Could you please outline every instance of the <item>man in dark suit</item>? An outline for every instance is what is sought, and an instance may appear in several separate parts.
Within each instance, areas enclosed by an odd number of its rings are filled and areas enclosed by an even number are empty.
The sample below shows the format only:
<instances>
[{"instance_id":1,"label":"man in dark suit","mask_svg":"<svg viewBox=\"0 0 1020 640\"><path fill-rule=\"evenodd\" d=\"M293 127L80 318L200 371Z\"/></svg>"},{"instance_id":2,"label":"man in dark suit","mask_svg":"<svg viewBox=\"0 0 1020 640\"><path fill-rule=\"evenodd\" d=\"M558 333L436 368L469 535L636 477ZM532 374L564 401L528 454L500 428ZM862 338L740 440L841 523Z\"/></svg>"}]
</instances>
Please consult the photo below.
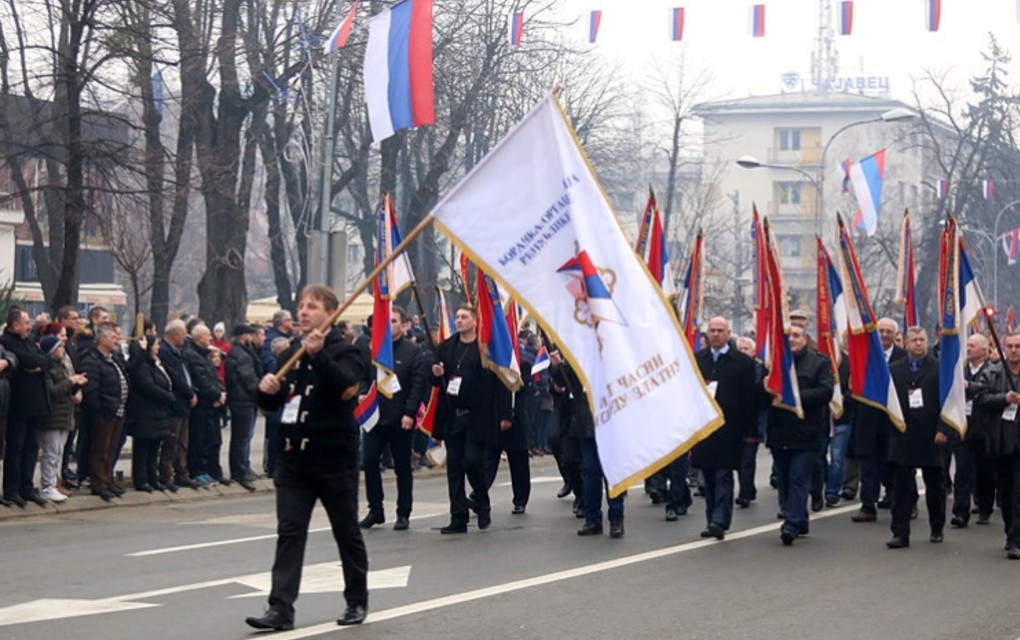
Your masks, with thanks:
<instances>
[{"instance_id":1,"label":"man in dark suit","mask_svg":"<svg viewBox=\"0 0 1020 640\"><path fill-rule=\"evenodd\" d=\"M734 482L733 471L740 468L745 438L757 437L755 406L755 361L729 345L730 326L728 321L720 316L709 320L707 331L708 348L697 353L696 360L703 379L723 412L725 423L694 448L692 454L692 466L702 469L705 485L707 528L701 533L701 537L713 537L722 540L731 523L734 494Z\"/></svg>"},{"instance_id":2,"label":"man in dark suit","mask_svg":"<svg viewBox=\"0 0 1020 640\"><path fill-rule=\"evenodd\" d=\"M973 410L974 399L979 388L976 380L989 365L987 358L988 342L984 335L976 334L969 337L966 344L966 363L964 367L964 374L967 402L966 406L967 430L963 437L954 430L949 430L945 453L945 468L948 474L951 459L955 459L955 470L952 479L953 496L951 526L958 528L968 527L971 512L971 495L977 496L977 461L979 454L983 461L988 459L983 454L982 430L978 425L981 416L976 416ZM992 497L978 497L980 513L991 513L991 502L994 498L994 479L992 489ZM982 488L987 492L987 482Z\"/></svg>"},{"instance_id":3,"label":"man in dark suit","mask_svg":"<svg viewBox=\"0 0 1020 640\"><path fill-rule=\"evenodd\" d=\"M443 389L432 438L446 443L447 457L447 477L451 518L450 523L439 531L444 534L467 533L468 505L465 489L465 477L472 485L479 529L486 529L491 523L491 510L486 472L486 455L496 444L499 432L509 430L512 425L511 394L494 373L483 368L479 351L475 309L469 305L460 305L455 316L456 333L438 347L436 362L432 365L433 385Z\"/></svg>"},{"instance_id":4,"label":"man in dark suit","mask_svg":"<svg viewBox=\"0 0 1020 640\"><path fill-rule=\"evenodd\" d=\"M943 450L950 427L941 422L938 360L929 354L927 333L924 328L915 326L907 329L906 340L908 357L891 365L890 372L905 419L905 431L894 430L890 438L889 461L892 469L893 485L891 539L886 545L893 549L909 547L911 513L917 496L915 476L916 468L921 468L926 490L925 496L930 524L930 542L942 543L946 506L946 492L943 477Z\"/></svg>"},{"instance_id":5,"label":"man in dark suit","mask_svg":"<svg viewBox=\"0 0 1020 640\"><path fill-rule=\"evenodd\" d=\"M877 508L888 508L891 486L891 478L887 463L889 439L893 427L886 413L881 410L861 403L858 408L853 429L854 446L853 451L861 460L861 487L860 492L861 510L851 518L855 522L874 522L877 518ZM906 357L906 352L894 343L899 330L898 324L890 318L881 318L876 324L886 359L890 366ZM880 501L879 495L882 486L886 487L886 497Z\"/></svg>"}]
</instances>

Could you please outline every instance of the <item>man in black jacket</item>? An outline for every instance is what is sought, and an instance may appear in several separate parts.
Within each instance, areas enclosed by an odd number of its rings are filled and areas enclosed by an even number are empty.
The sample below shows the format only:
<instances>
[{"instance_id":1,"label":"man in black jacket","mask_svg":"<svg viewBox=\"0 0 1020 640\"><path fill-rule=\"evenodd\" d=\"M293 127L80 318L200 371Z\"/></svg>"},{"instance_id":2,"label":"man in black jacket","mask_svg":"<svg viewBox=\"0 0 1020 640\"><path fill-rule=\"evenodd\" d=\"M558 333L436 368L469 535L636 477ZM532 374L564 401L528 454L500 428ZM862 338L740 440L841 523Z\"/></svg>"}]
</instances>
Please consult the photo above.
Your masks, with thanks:
<instances>
[{"instance_id":1,"label":"man in black jacket","mask_svg":"<svg viewBox=\"0 0 1020 640\"><path fill-rule=\"evenodd\" d=\"M125 421L129 390L128 375L120 355L120 340L117 326L111 322L96 326L93 348L83 354L80 367L89 380L82 390L83 394L82 408L84 417L91 426L91 442L89 450L89 473L91 493L108 502L125 491L115 483L113 475L113 463Z\"/></svg>"},{"instance_id":2,"label":"man in black jacket","mask_svg":"<svg viewBox=\"0 0 1020 640\"><path fill-rule=\"evenodd\" d=\"M400 306L392 306L390 321L395 374L400 389L389 398L380 389L377 394L380 414L378 423L364 434L364 471L369 512L359 525L366 529L385 522L383 506L384 495L380 470L380 465L384 449L388 444L392 454L397 483L397 504L395 530L408 530L412 501L413 482L411 467L411 449L417 413L425 395L426 375L425 361L421 349L405 336L405 312ZM370 367L370 376L376 376L376 368Z\"/></svg>"},{"instance_id":3,"label":"man in black jacket","mask_svg":"<svg viewBox=\"0 0 1020 640\"><path fill-rule=\"evenodd\" d=\"M189 416L191 409L197 404L197 398L193 390L191 377L184 362L182 348L186 339L186 324L181 320L173 320L167 324L160 347L160 359L172 383L172 390L175 400L171 408L170 435L165 438L161 447L159 463L160 473L160 482L172 492L177 492L179 485L198 490L198 486L190 477L187 466L189 443Z\"/></svg>"},{"instance_id":4,"label":"man in black jacket","mask_svg":"<svg viewBox=\"0 0 1020 640\"><path fill-rule=\"evenodd\" d=\"M439 531L444 534L467 533L468 505L465 490L465 477L470 482L474 493L479 529L486 529L491 523L491 512L485 468L486 454L496 444L499 432L510 429L512 425L511 394L494 373L483 368L477 340L475 308L462 304L454 316L457 333L439 345L436 361L432 368L432 385L442 389L433 436L436 441L445 441L447 453L447 477L451 518L450 523Z\"/></svg>"},{"instance_id":5,"label":"man in black jacket","mask_svg":"<svg viewBox=\"0 0 1020 640\"><path fill-rule=\"evenodd\" d=\"M979 334L968 339L967 354L968 361L964 371L968 414L967 421L968 428L965 442L970 449L974 466L974 499L978 512L977 524L986 525L990 523L990 518L995 506L996 480L996 461L991 452L989 433L990 422L999 416L990 416L987 411L982 411L979 406L979 399L985 391L985 372L995 366L989 358L990 352L988 341ZM967 499L968 517L970 495ZM959 510L954 505L953 514Z\"/></svg>"},{"instance_id":6,"label":"man in black jacket","mask_svg":"<svg viewBox=\"0 0 1020 640\"><path fill-rule=\"evenodd\" d=\"M781 510L785 518L781 530L781 539L784 545L791 546L795 538L809 532L808 510L807 505L812 482L812 475L823 441L827 437L829 421L828 406L834 390L834 379L828 358L807 346L808 340L804 327L792 326L789 336L803 412L802 418L789 410L774 406L770 410L767 443L775 460Z\"/></svg>"},{"instance_id":7,"label":"man in black jacket","mask_svg":"<svg viewBox=\"0 0 1020 640\"><path fill-rule=\"evenodd\" d=\"M210 485L218 482L227 486L231 482L224 477L220 463L220 453L222 441L216 410L226 403L226 393L218 377L217 368L210 359L211 332L205 324L199 324L193 328L190 341L184 352L184 360L190 375L197 402L191 412L189 423L188 469L193 480L202 485Z\"/></svg>"},{"instance_id":8,"label":"man in black jacket","mask_svg":"<svg viewBox=\"0 0 1020 640\"><path fill-rule=\"evenodd\" d=\"M889 461L892 466L893 485L891 529L893 536L886 546L893 549L909 547L911 512L917 497L916 468L921 468L926 490L925 498L929 516L931 543L942 543L946 508L946 490L943 475L943 450L950 427L940 421L941 414L938 360L928 353L928 339L924 327L909 327L906 335L907 357L890 366L890 372L904 416L906 425L905 431L894 430L890 438Z\"/></svg>"},{"instance_id":9,"label":"man in black jacket","mask_svg":"<svg viewBox=\"0 0 1020 640\"><path fill-rule=\"evenodd\" d=\"M337 623L341 625L359 624L365 620L368 603L367 577L368 557L357 518L358 498L358 474L357 461L359 428L353 414L360 382L365 374L365 368L357 349L346 343L335 326L324 334L319 329L339 306L336 295L324 285L308 285L299 296L298 317L305 353L281 381L269 373L260 381L258 404L263 412L272 412L282 408L284 450L278 463L274 480L277 498L278 535L268 610L264 616L247 618L246 623L257 629L291 629L294 625L294 603L298 596L309 523L316 501L321 500L331 524L342 564L346 609ZM284 363L303 346L295 341L279 358Z\"/></svg>"},{"instance_id":10,"label":"man in black jacket","mask_svg":"<svg viewBox=\"0 0 1020 640\"><path fill-rule=\"evenodd\" d=\"M263 362L260 349L253 344L257 331L249 325L238 325L232 330L235 340L225 362L225 375L227 400L231 418L231 432L229 450L229 466L231 478L247 490L254 491L254 474L249 465L248 453L256 417L258 385L263 373Z\"/></svg>"},{"instance_id":11,"label":"man in black jacket","mask_svg":"<svg viewBox=\"0 0 1020 640\"><path fill-rule=\"evenodd\" d=\"M977 496L977 458L982 448L981 428L976 428L978 420L974 414L973 403L978 386L975 382L987 366L988 341L982 334L975 334L968 338L966 344L966 362L964 366L964 376L967 402L966 406L967 430L962 438L953 428L948 431L948 441L945 446L945 469L948 474L951 459L955 459L955 472L952 478L953 496L951 526L958 528L968 527L971 512L971 495ZM990 509L987 504L982 504L979 510Z\"/></svg>"},{"instance_id":12,"label":"man in black jacket","mask_svg":"<svg viewBox=\"0 0 1020 640\"><path fill-rule=\"evenodd\" d=\"M740 468L745 438L757 437L757 428L754 399L756 394L754 360L729 345L730 326L728 321L720 316L709 320L707 331L708 347L696 354L696 361L707 386L722 410L725 421L722 426L693 448L691 464L703 472L705 487L707 528L701 533L701 537L714 537L721 540L731 525L734 494L734 480L733 471Z\"/></svg>"},{"instance_id":13,"label":"man in black jacket","mask_svg":"<svg viewBox=\"0 0 1020 640\"><path fill-rule=\"evenodd\" d=\"M5 441L3 477L3 499L7 505L12 503L24 508L29 499L43 507L47 501L33 485L33 477L39 449L38 434L40 422L50 413L50 406L45 384L45 369L48 364L46 357L29 337L31 329L31 320L27 312L18 307L12 307L7 316L7 325L0 343L17 359L18 365L10 379L10 404Z\"/></svg>"}]
</instances>

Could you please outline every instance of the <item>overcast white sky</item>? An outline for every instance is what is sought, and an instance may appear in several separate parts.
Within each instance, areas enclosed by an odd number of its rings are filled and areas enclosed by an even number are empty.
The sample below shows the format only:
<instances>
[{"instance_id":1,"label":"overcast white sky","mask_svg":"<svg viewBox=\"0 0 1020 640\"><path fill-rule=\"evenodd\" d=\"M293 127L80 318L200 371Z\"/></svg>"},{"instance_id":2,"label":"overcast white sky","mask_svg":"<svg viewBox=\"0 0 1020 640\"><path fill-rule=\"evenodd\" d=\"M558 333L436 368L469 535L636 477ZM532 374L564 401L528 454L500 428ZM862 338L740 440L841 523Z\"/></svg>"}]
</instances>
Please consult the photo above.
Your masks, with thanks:
<instances>
[{"instance_id":1,"label":"overcast white sky","mask_svg":"<svg viewBox=\"0 0 1020 640\"><path fill-rule=\"evenodd\" d=\"M683 49L689 62L712 71L715 81L709 97L733 98L781 91L781 75L787 72L798 72L806 80L810 78L810 59L818 24L818 0L766 0L766 38L750 38L750 0L563 0L563 16L584 16L575 29L578 38L586 38L587 12L595 8L604 11L597 49L625 60L629 67L640 68L653 56L665 61ZM1017 0L943 0L940 31L933 33L926 31L925 0L855 0L853 36L835 36L840 58L840 75L889 76L892 96L911 103L911 77L921 77L925 68L950 72L953 85L964 91L967 79L985 68L980 53L986 48L988 32L994 33L1003 47L1020 56L1020 27L1017 20ZM676 6L686 7L686 25L683 44L669 42L669 8ZM1011 64L1011 85L1020 82L1020 65ZM833 0L833 27L838 27L835 14L839 2Z\"/></svg>"}]
</instances>

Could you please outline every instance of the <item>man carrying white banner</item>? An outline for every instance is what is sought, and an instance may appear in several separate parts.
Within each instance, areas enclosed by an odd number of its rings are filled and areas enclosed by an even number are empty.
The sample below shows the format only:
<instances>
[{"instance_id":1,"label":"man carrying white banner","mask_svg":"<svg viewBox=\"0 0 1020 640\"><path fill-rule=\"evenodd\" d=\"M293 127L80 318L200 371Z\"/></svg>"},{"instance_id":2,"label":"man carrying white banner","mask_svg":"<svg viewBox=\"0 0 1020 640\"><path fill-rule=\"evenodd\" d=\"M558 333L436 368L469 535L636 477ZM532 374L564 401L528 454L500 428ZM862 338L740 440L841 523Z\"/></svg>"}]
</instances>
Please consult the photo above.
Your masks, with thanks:
<instances>
[{"instance_id":1,"label":"man carrying white banner","mask_svg":"<svg viewBox=\"0 0 1020 640\"><path fill-rule=\"evenodd\" d=\"M722 424L721 413L700 376L667 301L629 245L557 100L551 95L538 104L432 212L441 229L487 272L493 274L548 332L578 374L590 399L602 467L613 497L672 461Z\"/></svg>"}]
</instances>

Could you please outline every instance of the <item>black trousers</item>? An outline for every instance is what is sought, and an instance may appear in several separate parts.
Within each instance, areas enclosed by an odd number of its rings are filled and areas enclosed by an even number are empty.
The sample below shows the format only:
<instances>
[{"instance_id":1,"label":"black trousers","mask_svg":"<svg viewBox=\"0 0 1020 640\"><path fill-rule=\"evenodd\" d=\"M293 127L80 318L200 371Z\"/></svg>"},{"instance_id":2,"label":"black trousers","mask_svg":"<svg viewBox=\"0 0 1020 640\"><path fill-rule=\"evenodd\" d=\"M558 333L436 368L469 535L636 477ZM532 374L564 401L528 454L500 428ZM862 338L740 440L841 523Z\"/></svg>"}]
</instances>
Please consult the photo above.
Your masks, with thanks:
<instances>
[{"instance_id":1,"label":"black trousers","mask_svg":"<svg viewBox=\"0 0 1020 640\"><path fill-rule=\"evenodd\" d=\"M445 441L447 452L447 478L450 503L451 523L456 526L466 525L469 518L465 487L465 479L470 482L478 512L491 512L485 466L488 446L470 437L470 414L464 416L454 417L449 433Z\"/></svg>"},{"instance_id":2,"label":"black trousers","mask_svg":"<svg viewBox=\"0 0 1020 640\"><path fill-rule=\"evenodd\" d=\"M230 411L231 433L228 454L230 477L237 480L249 478L253 473L249 464L248 455L256 414L255 406L235 405L230 405Z\"/></svg>"},{"instance_id":3,"label":"black trousers","mask_svg":"<svg viewBox=\"0 0 1020 640\"><path fill-rule=\"evenodd\" d=\"M357 518L358 478L356 451L324 455L321 451L310 455L297 449L282 455L278 463L275 477L278 536L272 574L272 587L268 602L270 607L293 618L295 602L298 596L310 520L316 501L321 501L329 519L341 560L345 587L344 597L347 604L367 606L368 598L367 582L368 564L367 552Z\"/></svg>"},{"instance_id":4,"label":"black trousers","mask_svg":"<svg viewBox=\"0 0 1020 640\"><path fill-rule=\"evenodd\" d=\"M955 460L954 472L951 479L953 492L952 512L953 516L966 522L970 519L971 498L976 482L976 473L973 449L967 444L957 439L945 447L947 463L946 468L948 473L950 459Z\"/></svg>"},{"instance_id":5,"label":"black trousers","mask_svg":"<svg viewBox=\"0 0 1020 640\"><path fill-rule=\"evenodd\" d=\"M192 409L189 421L189 444L187 452L188 471L192 479L203 473L217 479L222 478L223 474L220 462L220 454L222 443L222 438L219 419L215 409L207 405L200 404Z\"/></svg>"},{"instance_id":6,"label":"black trousers","mask_svg":"<svg viewBox=\"0 0 1020 640\"><path fill-rule=\"evenodd\" d=\"M894 536L909 540L911 513L917 498L917 493L914 467L893 464L889 463L893 477L893 491L891 513L892 518L891 529ZM921 469L926 491L925 496L929 519L931 533L942 533L945 524L946 514L946 495L943 469L939 467L922 467Z\"/></svg>"},{"instance_id":7,"label":"black trousers","mask_svg":"<svg viewBox=\"0 0 1020 640\"><path fill-rule=\"evenodd\" d=\"M132 464L132 479L133 485L137 489L144 484L154 486L160 482L158 463L162 440L157 438L147 438L133 437Z\"/></svg>"},{"instance_id":8,"label":"black trousers","mask_svg":"<svg viewBox=\"0 0 1020 640\"><path fill-rule=\"evenodd\" d=\"M556 434L550 436L548 441L563 481L570 487L575 497L580 497L583 483L581 474L580 453L576 439L563 435Z\"/></svg>"},{"instance_id":9,"label":"black trousers","mask_svg":"<svg viewBox=\"0 0 1020 640\"><path fill-rule=\"evenodd\" d=\"M79 410L76 411L77 439L75 453L75 457L77 462L76 473L80 483L90 476L91 434L91 420Z\"/></svg>"},{"instance_id":10,"label":"black trousers","mask_svg":"<svg viewBox=\"0 0 1020 640\"><path fill-rule=\"evenodd\" d=\"M512 490L512 502L514 506L526 506L530 498L531 486L529 452L525 450L506 450L507 460L510 473ZM487 457L486 468L487 486L491 489L497 476L501 455L501 450L497 448L491 448Z\"/></svg>"},{"instance_id":11,"label":"black trousers","mask_svg":"<svg viewBox=\"0 0 1020 640\"><path fill-rule=\"evenodd\" d=\"M15 497L27 498L33 491L33 476L38 457L39 446L38 437L38 420L34 418L9 417L5 437L3 480L3 496L8 499Z\"/></svg>"},{"instance_id":12,"label":"black trousers","mask_svg":"<svg viewBox=\"0 0 1020 640\"><path fill-rule=\"evenodd\" d=\"M404 431L399 423L387 424L379 423L369 432L363 433L365 490L369 508L372 513L382 514L384 494L380 469L384 449L389 445L393 458L393 464L397 482L397 517L409 517L412 511L413 489L413 478L411 468L411 447L414 437L414 429Z\"/></svg>"},{"instance_id":13,"label":"black trousers","mask_svg":"<svg viewBox=\"0 0 1020 640\"><path fill-rule=\"evenodd\" d=\"M974 500L980 513L990 515L994 510L995 505L996 489L997 462L995 458L988 456L983 443L975 443L974 448L975 481L974 494Z\"/></svg>"},{"instance_id":14,"label":"black trousers","mask_svg":"<svg viewBox=\"0 0 1020 640\"><path fill-rule=\"evenodd\" d=\"M1007 547L1020 547L1020 453L1016 453L1010 456L1005 456L998 459L998 490L1002 499L1002 514L1005 525Z\"/></svg>"},{"instance_id":15,"label":"black trousers","mask_svg":"<svg viewBox=\"0 0 1020 640\"><path fill-rule=\"evenodd\" d=\"M742 448L741 466L738 471L739 487L739 498L750 501L756 500L757 496L757 490L755 481L756 467L756 459L759 448L759 442L744 442Z\"/></svg>"}]
</instances>

